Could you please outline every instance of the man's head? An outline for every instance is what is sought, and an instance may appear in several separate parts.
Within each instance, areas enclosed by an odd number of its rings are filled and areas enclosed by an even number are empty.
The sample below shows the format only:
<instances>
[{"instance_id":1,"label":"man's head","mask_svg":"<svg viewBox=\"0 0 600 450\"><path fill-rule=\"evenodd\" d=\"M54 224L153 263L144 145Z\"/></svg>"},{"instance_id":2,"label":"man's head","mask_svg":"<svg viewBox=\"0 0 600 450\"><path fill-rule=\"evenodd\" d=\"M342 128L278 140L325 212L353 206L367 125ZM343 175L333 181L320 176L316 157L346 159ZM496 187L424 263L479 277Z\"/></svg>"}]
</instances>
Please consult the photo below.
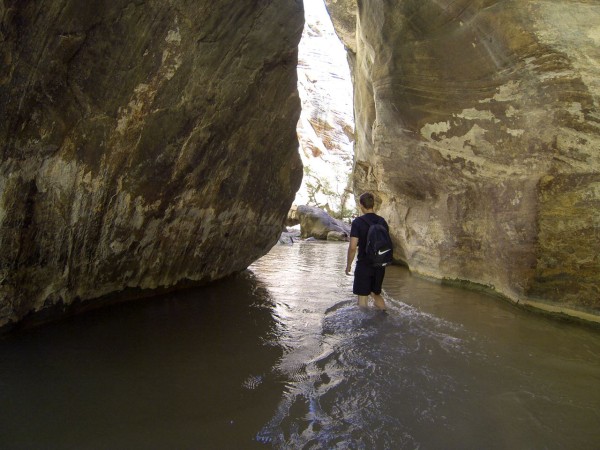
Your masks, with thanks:
<instances>
[{"instance_id":1,"label":"man's head","mask_svg":"<svg viewBox=\"0 0 600 450\"><path fill-rule=\"evenodd\" d=\"M365 210L369 210L373 209L375 202L373 194L369 192L364 192L359 198L359 202Z\"/></svg>"}]
</instances>

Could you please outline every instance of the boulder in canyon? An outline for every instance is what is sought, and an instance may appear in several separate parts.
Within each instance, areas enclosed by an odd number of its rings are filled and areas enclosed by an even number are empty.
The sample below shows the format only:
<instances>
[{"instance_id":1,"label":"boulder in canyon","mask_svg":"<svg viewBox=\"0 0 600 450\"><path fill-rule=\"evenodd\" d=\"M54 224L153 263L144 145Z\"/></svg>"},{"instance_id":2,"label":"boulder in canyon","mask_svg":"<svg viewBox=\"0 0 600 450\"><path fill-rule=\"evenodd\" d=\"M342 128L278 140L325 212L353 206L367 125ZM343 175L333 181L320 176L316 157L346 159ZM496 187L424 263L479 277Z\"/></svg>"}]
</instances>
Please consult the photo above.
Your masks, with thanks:
<instances>
[{"instance_id":1,"label":"boulder in canyon","mask_svg":"<svg viewBox=\"0 0 600 450\"><path fill-rule=\"evenodd\" d=\"M277 242L287 213L303 175L295 128L301 109L296 84L297 47L303 24L302 1L268 2L229 0L186 2L170 0L91 2L68 0L13 1L0 1L0 238L0 327L20 320L31 313L58 305L66 306L128 289L168 288L187 281L205 283L244 269Z\"/></svg>"},{"instance_id":2,"label":"boulder in canyon","mask_svg":"<svg viewBox=\"0 0 600 450\"><path fill-rule=\"evenodd\" d=\"M300 221L301 233L303 239L311 237L321 240L327 240L330 233L334 232L335 236L350 235L350 225L340 220L333 218L325 211L317 207L302 205L297 207L297 215ZM334 239L332 234L332 241Z\"/></svg>"}]
</instances>

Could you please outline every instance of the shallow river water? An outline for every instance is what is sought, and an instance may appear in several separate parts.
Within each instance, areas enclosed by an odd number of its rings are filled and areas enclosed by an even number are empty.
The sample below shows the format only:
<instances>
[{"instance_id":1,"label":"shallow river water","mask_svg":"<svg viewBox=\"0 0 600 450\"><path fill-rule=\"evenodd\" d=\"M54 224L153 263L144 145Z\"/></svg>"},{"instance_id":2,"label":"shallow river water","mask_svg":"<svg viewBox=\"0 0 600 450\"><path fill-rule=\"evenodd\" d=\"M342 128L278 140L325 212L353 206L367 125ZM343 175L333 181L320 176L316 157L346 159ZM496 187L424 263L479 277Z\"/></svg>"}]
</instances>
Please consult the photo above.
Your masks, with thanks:
<instances>
[{"instance_id":1,"label":"shallow river water","mask_svg":"<svg viewBox=\"0 0 600 450\"><path fill-rule=\"evenodd\" d=\"M249 448L436 449L600 449L600 331L519 310L502 300L412 277L404 268L388 267L384 287L389 313L359 310L351 293L351 278L344 275L346 245L341 243L307 242L277 247L242 274L208 287L109 307L0 339L0 449L244 449Z\"/></svg>"}]
</instances>

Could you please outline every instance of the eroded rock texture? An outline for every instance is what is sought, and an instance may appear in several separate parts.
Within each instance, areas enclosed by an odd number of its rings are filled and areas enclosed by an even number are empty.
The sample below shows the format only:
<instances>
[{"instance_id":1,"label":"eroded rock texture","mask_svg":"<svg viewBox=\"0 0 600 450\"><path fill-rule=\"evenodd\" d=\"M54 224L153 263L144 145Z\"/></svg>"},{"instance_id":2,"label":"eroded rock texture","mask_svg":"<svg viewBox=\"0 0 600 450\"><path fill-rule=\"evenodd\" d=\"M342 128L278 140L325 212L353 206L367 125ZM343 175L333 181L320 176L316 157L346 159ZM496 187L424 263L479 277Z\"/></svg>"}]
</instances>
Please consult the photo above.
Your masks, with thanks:
<instances>
[{"instance_id":1,"label":"eroded rock texture","mask_svg":"<svg viewBox=\"0 0 600 450\"><path fill-rule=\"evenodd\" d=\"M600 314L600 1L446 0L362 0L358 1L357 56L354 73L356 126L355 191L372 190L384 201L379 213L388 218L401 254L414 271L439 278L467 280L489 286L519 302L535 301Z\"/></svg>"},{"instance_id":2,"label":"eroded rock texture","mask_svg":"<svg viewBox=\"0 0 600 450\"><path fill-rule=\"evenodd\" d=\"M171 286L183 280L209 281L240 270L265 253L276 242L302 176L295 131L300 108L296 85L297 46L303 27L302 1L221 0L201 1L164 0L92 2L72 0L0 1L0 140L2 151L0 166L0 327L44 307L97 297L129 287L150 288Z\"/></svg>"}]
</instances>

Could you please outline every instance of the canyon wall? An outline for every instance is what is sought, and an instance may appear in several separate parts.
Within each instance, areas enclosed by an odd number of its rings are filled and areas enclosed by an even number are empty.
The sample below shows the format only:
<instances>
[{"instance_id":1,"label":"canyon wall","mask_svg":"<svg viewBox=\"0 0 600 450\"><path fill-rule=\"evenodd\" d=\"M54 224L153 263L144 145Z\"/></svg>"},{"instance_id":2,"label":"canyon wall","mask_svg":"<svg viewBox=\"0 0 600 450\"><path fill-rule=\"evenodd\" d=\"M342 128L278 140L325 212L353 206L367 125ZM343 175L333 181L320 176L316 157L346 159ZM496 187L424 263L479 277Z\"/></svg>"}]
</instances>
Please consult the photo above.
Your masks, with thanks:
<instances>
[{"instance_id":1,"label":"canyon wall","mask_svg":"<svg viewBox=\"0 0 600 450\"><path fill-rule=\"evenodd\" d=\"M277 240L302 176L295 127L301 110L296 85L297 47L303 27L302 1L221 0L205 1L156 0L96 2L69 0L0 0L0 281L0 327L17 322L32 312L63 307L130 288L143 289L166 288L186 281L207 282L241 270L268 251Z\"/></svg>"},{"instance_id":2,"label":"canyon wall","mask_svg":"<svg viewBox=\"0 0 600 450\"><path fill-rule=\"evenodd\" d=\"M600 311L600 1L534 0L395 0L326 0L332 14L343 13L335 22L343 39L353 39L347 18L356 12L356 60L354 64L356 139L354 174L355 193L371 189L381 201L379 212L389 220L398 248L397 257L406 261L414 272L440 279L464 280L490 288L520 303L594 319Z\"/></svg>"}]
</instances>

